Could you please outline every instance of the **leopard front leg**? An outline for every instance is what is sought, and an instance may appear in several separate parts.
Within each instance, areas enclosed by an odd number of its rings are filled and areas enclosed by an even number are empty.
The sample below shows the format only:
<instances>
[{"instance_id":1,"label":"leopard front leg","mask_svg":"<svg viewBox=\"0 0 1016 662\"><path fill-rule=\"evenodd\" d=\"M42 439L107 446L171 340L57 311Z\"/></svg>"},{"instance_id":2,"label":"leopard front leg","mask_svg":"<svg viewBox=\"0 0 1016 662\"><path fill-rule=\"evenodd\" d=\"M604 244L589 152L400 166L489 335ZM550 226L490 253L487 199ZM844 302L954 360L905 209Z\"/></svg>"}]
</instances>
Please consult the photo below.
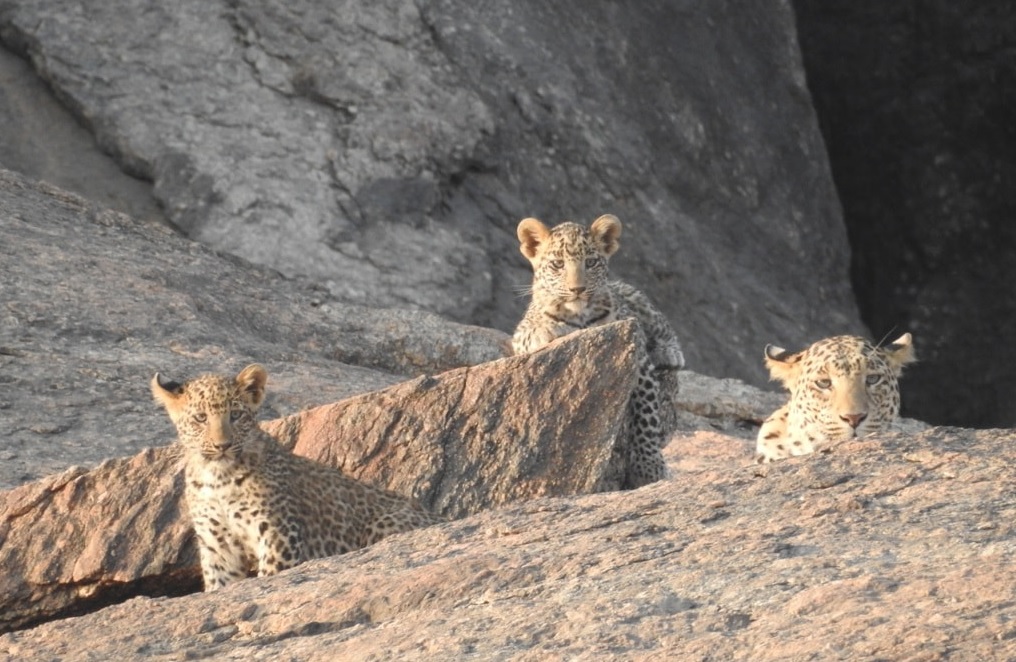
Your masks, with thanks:
<instances>
[{"instance_id":1,"label":"leopard front leg","mask_svg":"<svg viewBox=\"0 0 1016 662\"><path fill-rule=\"evenodd\" d=\"M282 522L272 525L265 521L260 523L258 531L257 554L257 576L262 577L272 575L295 566L308 560L307 544L301 531L295 524Z\"/></svg>"},{"instance_id":2,"label":"leopard front leg","mask_svg":"<svg viewBox=\"0 0 1016 662\"><path fill-rule=\"evenodd\" d=\"M636 386L629 400L627 415L629 419L630 437L627 444L627 467L625 487L633 489L664 479L667 474L666 464L662 454L666 441L660 416L661 392L650 362L643 349L639 354L639 366Z\"/></svg>"},{"instance_id":3,"label":"leopard front leg","mask_svg":"<svg viewBox=\"0 0 1016 662\"><path fill-rule=\"evenodd\" d=\"M194 518L199 550L199 556L205 591L211 591L248 576L248 567L241 541L230 535L226 529L220 526L216 528L217 520L199 516Z\"/></svg>"}]
</instances>

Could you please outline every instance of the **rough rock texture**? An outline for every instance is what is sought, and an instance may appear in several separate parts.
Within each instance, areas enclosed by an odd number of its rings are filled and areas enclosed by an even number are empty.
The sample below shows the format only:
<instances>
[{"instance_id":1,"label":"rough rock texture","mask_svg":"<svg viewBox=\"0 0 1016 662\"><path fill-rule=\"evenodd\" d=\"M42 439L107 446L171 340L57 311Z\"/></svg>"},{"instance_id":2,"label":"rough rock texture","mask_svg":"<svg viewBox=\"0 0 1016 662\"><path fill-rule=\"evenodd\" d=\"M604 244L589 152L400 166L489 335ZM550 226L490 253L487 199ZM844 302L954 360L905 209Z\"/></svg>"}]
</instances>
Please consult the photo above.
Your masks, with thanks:
<instances>
[{"instance_id":1,"label":"rough rock texture","mask_svg":"<svg viewBox=\"0 0 1016 662\"><path fill-rule=\"evenodd\" d=\"M788 0L749 4L723 2L684 4L655 0L628 7L604 0L467 3L450 1L188 0L158 7L138 0L0 0L0 38L33 66L127 172L150 179L169 219L191 237L289 274L307 274L340 301L426 309L466 322L510 330L526 304L516 294L531 278L514 237L514 225L524 216L588 221L609 210L627 224L615 272L647 291L674 322L695 370L765 382L759 356L765 343L802 344L828 334L862 330L847 280L848 247L795 40L793 11Z\"/></svg>"},{"instance_id":2,"label":"rough rock texture","mask_svg":"<svg viewBox=\"0 0 1016 662\"><path fill-rule=\"evenodd\" d=\"M43 180L79 194L141 221L168 222L155 200L150 183L125 174L113 159L99 151L94 137L53 95L27 62L5 49L0 47L0 115L4 129L0 134L0 167L15 170L33 179Z\"/></svg>"},{"instance_id":3,"label":"rough rock texture","mask_svg":"<svg viewBox=\"0 0 1016 662\"><path fill-rule=\"evenodd\" d=\"M1016 476L1016 439L1011 432L937 428L918 435L894 435L838 446L833 452L760 467L748 466L743 440L705 431L676 439L669 448L686 460L686 469L673 478L632 492L537 500L392 538L354 554L309 563L273 578L241 582L219 592L172 599L139 598L80 618L67 619L0 637L0 652L15 658L126 659L214 657L218 659L529 659L918 660L1005 660L1016 656L1016 579L1011 560L1016 536L1011 492Z\"/></svg>"},{"instance_id":4,"label":"rough rock texture","mask_svg":"<svg viewBox=\"0 0 1016 662\"><path fill-rule=\"evenodd\" d=\"M206 371L237 371L252 360L265 364L271 375L265 417L274 417L400 382L396 374L415 375L478 363L502 356L506 337L502 332L451 323L424 312L368 309L354 305L323 304L318 287L217 253L154 224L141 224L50 186L32 183L10 172L0 170L0 487L8 487L80 464L90 464L167 443L173 438L172 426L152 402L147 383L156 371L182 378Z\"/></svg>"},{"instance_id":5,"label":"rough rock texture","mask_svg":"<svg viewBox=\"0 0 1016 662\"><path fill-rule=\"evenodd\" d=\"M139 594L180 595L202 589L192 528L181 503L183 485L176 455L169 447L146 450L134 457L107 461L92 471L76 467L0 494L0 583L0 630L5 631L60 616L83 613Z\"/></svg>"},{"instance_id":6,"label":"rough rock texture","mask_svg":"<svg viewBox=\"0 0 1016 662\"><path fill-rule=\"evenodd\" d=\"M912 2L794 0L802 51L842 203L853 250L853 283L862 314L875 336L913 331L920 362L908 370L902 406L907 414L933 422L982 427L1016 425L1016 345L992 340L1016 327L1016 301L1011 292L1016 277L1016 157L1013 110L1016 106L1016 4L936 0Z\"/></svg>"},{"instance_id":7,"label":"rough rock texture","mask_svg":"<svg viewBox=\"0 0 1016 662\"><path fill-rule=\"evenodd\" d=\"M561 339L543 351L419 379L265 424L265 428L299 453L339 467L352 477L414 497L431 509L453 518L534 497L576 494L619 489L626 470L613 450L635 379L633 325L625 321ZM196 555L186 515L180 515L182 486L172 447L163 447L126 460L110 461L90 473L77 468L0 495L0 630L30 622L83 611L137 593L174 594L199 588ZM561 401L561 384L567 384L568 403ZM557 398L559 406L549 409L542 405Z\"/></svg>"}]
</instances>

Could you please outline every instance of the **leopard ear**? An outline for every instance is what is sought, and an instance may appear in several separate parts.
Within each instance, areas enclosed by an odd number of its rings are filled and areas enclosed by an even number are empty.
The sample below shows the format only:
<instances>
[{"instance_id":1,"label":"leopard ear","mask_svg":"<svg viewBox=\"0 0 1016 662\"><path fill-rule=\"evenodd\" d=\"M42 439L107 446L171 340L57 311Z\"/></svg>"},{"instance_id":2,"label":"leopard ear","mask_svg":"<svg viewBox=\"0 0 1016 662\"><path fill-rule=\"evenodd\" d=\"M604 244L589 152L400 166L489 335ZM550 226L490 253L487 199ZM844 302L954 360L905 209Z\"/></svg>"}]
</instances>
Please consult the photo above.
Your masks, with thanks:
<instances>
[{"instance_id":1,"label":"leopard ear","mask_svg":"<svg viewBox=\"0 0 1016 662\"><path fill-rule=\"evenodd\" d=\"M798 373L803 352L790 352L781 347L768 344L765 348L765 363L771 375L771 379L779 381L788 387L792 385Z\"/></svg>"},{"instance_id":2,"label":"leopard ear","mask_svg":"<svg viewBox=\"0 0 1016 662\"><path fill-rule=\"evenodd\" d=\"M611 214L605 214L596 219L590 226L590 235L603 254L609 257L617 251L620 245L619 241L622 231L622 225L618 218Z\"/></svg>"},{"instance_id":3,"label":"leopard ear","mask_svg":"<svg viewBox=\"0 0 1016 662\"><path fill-rule=\"evenodd\" d=\"M235 380L243 395L254 407L259 407L263 401L265 396L265 387L267 380L267 373L264 367L259 364L251 364L242 370L238 375Z\"/></svg>"},{"instance_id":4,"label":"leopard ear","mask_svg":"<svg viewBox=\"0 0 1016 662\"><path fill-rule=\"evenodd\" d=\"M520 242L520 249L523 255L532 261L535 258L539 250L540 245L544 243L550 236L550 231L547 226L537 219L532 217L521 220L517 228L517 236Z\"/></svg>"},{"instance_id":5,"label":"leopard ear","mask_svg":"<svg viewBox=\"0 0 1016 662\"><path fill-rule=\"evenodd\" d=\"M910 333L905 333L884 348L886 359L897 376L902 372L903 366L917 360L914 351L912 341L912 337Z\"/></svg>"},{"instance_id":6,"label":"leopard ear","mask_svg":"<svg viewBox=\"0 0 1016 662\"><path fill-rule=\"evenodd\" d=\"M152 393L155 400L161 404L171 413L181 408L185 402L184 388L183 384L163 378L160 373L156 373L150 383Z\"/></svg>"}]
</instances>

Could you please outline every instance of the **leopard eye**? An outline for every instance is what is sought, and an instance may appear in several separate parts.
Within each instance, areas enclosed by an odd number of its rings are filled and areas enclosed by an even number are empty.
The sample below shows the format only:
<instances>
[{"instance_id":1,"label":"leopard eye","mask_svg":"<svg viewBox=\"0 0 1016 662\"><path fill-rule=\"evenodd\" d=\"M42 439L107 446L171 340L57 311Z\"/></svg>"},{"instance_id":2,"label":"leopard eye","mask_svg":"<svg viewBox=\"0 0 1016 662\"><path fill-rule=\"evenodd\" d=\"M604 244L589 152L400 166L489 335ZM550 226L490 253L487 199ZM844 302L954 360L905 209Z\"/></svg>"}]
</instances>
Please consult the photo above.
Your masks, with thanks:
<instances>
[{"instance_id":1,"label":"leopard eye","mask_svg":"<svg viewBox=\"0 0 1016 662\"><path fill-rule=\"evenodd\" d=\"M562 269L564 265L564 261L559 259L553 260L548 263L552 269L557 270Z\"/></svg>"},{"instance_id":2,"label":"leopard eye","mask_svg":"<svg viewBox=\"0 0 1016 662\"><path fill-rule=\"evenodd\" d=\"M872 386L877 384L882 381L882 376L878 374L870 374L866 377L865 381L868 386Z\"/></svg>"},{"instance_id":3,"label":"leopard eye","mask_svg":"<svg viewBox=\"0 0 1016 662\"><path fill-rule=\"evenodd\" d=\"M240 419L243 415L243 411L239 409L235 409L230 412L230 421L234 422Z\"/></svg>"},{"instance_id":4,"label":"leopard eye","mask_svg":"<svg viewBox=\"0 0 1016 662\"><path fill-rule=\"evenodd\" d=\"M591 268L596 266L599 261L597 257L589 257L585 259L585 264L587 268Z\"/></svg>"},{"instance_id":5,"label":"leopard eye","mask_svg":"<svg viewBox=\"0 0 1016 662\"><path fill-rule=\"evenodd\" d=\"M818 388L822 390L827 390L831 387L832 383L829 378L822 378L815 380L814 384Z\"/></svg>"},{"instance_id":6,"label":"leopard eye","mask_svg":"<svg viewBox=\"0 0 1016 662\"><path fill-rule=\"evenodd\" d=\"M207 420L207 414L203 412L200 412L193 415L192 418L194 422L201 424L205 423Z\"/></svg>"}]
</instances>

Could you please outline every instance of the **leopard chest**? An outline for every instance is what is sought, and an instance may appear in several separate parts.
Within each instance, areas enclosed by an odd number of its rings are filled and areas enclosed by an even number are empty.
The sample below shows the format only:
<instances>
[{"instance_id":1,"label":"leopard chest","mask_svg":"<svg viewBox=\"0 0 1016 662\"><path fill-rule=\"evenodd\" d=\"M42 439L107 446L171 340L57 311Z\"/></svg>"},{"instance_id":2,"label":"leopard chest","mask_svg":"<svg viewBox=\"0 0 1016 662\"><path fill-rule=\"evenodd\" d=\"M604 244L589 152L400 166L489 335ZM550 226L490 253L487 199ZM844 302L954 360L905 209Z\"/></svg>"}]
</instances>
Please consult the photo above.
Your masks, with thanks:
<instances>
[{"instance_id":1,"label":"leopard chest","mask_svg":"<svg viewBox=\"0 0 1016 662\"><path fill-rule=\"evenodd\" d=\"M281 498L264 479L248 467L228 466L219 466L211 464L188 467L186 474L186 482L185 495L192 514L201 514L222 521L228 521L236 518L236 513L251 513L264 512L271 507L273 499Z\"/></svg>"}]
</instances>

